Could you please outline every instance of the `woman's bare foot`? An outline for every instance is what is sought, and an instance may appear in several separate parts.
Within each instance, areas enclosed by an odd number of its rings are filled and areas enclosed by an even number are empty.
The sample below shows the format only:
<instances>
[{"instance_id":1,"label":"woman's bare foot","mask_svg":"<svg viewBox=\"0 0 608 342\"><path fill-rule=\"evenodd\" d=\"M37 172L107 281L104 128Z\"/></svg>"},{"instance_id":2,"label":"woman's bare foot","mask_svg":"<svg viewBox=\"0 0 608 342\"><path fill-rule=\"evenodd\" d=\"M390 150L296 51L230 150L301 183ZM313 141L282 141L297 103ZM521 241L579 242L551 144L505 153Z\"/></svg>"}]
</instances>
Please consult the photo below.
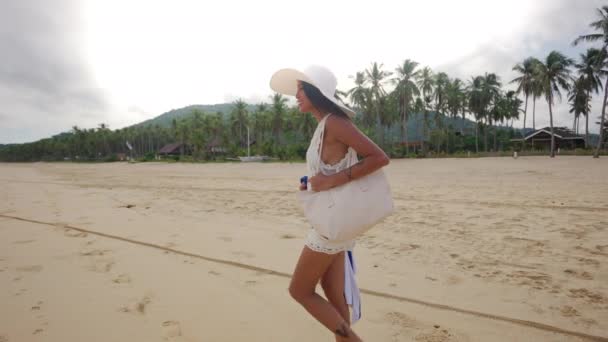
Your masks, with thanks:
<instances>
[{"instance_id":1,"label":"woman's bare foot","mask_svg":"<svg viewBox=\"0 0 608 342\"><path fill-rule=\"evenodd\" d=\"M350 327L346 322L342 322L338 328L334 331L336 335L336 341L345 342L361 342L364 341L360 338L358 336Z\"/></svg>"}]
</instances>

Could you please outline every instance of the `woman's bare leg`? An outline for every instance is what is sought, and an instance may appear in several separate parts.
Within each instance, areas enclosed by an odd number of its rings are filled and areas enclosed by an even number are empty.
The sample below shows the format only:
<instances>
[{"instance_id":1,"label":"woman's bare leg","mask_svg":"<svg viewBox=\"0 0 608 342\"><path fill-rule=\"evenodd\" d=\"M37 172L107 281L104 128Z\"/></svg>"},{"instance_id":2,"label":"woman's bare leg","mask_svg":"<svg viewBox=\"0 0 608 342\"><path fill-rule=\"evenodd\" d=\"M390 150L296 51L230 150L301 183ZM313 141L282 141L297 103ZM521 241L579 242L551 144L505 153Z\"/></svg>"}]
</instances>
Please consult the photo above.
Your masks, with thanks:
<instances>
[{"instance_id":1,"label":"woman's bare leg","mask_svg":"<svg viewBox=\"0 0 608 342\"><path fill-rule=\"evenodd\" d=\"M339 311L329 302L315 292L316 285L336 259L345 255L337 254L332 255L313 251L307 247L304 247L297 264L290 284L289 291L292 297L298 302L314 317L327 328L336 335L343 338L342 341L361 341L359 337L351 330L347 320L344 319ZM342 263L345 261L340 259Z\"/></svg>"},{"instance_id":2,"label":"woman's bare leg","mask_svg":"<svg viewBox=\"0 0 608 342\"><path fill-rule=\"evenodd\" d=\"M325 295L328 300L340 314L346 323L350 326L350 322L349 311L344 294L345 268L345 252L340 252L329 267L321 279L321 284L324 291ZM336 342L340 342L344 341L344 337L336 336Z\"/></svg>"},{"instance_id":3,"label":"woman's bare leg","mask_svg":"<svg viewBox=\"0 0 608 342\"><path fill-rule=\"evenodd\" d=\"M328 269L322 277L321 284L327 299L336 309L341 315L346 322L350 325L350 316L348 306L344 294L345 282L345 252L340 252L329 267Z\"/></svg>"}]
</instances>

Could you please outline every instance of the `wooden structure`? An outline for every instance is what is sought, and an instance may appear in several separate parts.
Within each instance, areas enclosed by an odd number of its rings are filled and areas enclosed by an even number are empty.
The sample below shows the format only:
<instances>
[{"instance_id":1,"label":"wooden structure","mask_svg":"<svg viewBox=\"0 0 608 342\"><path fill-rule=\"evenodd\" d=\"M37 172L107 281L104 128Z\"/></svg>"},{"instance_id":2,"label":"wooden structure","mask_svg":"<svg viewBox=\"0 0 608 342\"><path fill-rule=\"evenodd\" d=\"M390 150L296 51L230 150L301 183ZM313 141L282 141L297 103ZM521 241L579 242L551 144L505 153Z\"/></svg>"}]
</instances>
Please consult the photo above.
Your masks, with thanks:
<instances>
[{"instance_id":1,"label":"wooden structure","mask_svg":"<svg viewBox=\"0 0 608 342\"><path fill-rule=\"evenodd\" d=\"M192 149L189 145L180 143L172 143L164 146L159 150L158 154L161 156L176 156L181 155L182 147L183 147L184 156L185 155L191 155L192 153Z\"/></svg>"},{"instance_id":2,"label":"wooden structure","mask_svg":"<svg viewBox=\"0 0 608 342\"><path fill-rule=\"evenodd\" d=\"M584 148L585 144L584 137L576 134L567 128L565 127L554 127L555 148L566 149ZM549 126L529 133L522 139L511 139L511 142L524 142L533 149L538 149L545 150L550 149L551 143L551 131Z\"/></svg>"}]
</instances>

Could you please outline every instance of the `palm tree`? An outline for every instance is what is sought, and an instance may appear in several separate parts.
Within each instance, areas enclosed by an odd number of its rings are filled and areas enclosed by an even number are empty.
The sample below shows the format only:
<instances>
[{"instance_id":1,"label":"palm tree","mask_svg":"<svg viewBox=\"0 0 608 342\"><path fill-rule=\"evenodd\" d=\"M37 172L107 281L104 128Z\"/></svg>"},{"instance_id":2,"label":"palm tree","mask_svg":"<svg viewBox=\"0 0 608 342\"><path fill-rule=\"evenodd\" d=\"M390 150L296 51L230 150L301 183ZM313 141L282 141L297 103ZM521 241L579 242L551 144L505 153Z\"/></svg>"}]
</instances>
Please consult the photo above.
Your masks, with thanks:
<instances>
[{"instance_id":1,"label":"palm tree","mask_svg":"<svg viewBox=\"0 0 608 342\"><path fill-rule=\"evenodd\" d=\"M494 104L499 95L500 91L500 83L499 79L497 75L493 73L485 73L485 75L481 77L481 104L483 109L481 118L486 120L487 128L484 128L484 148L486 153L488 150L488 146L487 135L488 131L492 125L493 118L490 114L490 106Z\"/></svg>"},{"instance_id":2,"label":"palm tree","mask_svg":"<svg viewBox=\"0 0 608 342\"><path fill-rule=\"evenodd\" d=\"M460 79L456 78L449 82L446 88L446 94L447 108L451 118L455 120L460 112L463 108L464 101L463 101L465 93L464 94L463 84ZM465 119L463 115L463 120L460 132L463 133L463 127Z\"/></svg>"},{"instance_id":3,"label":"palm tree","mask_svg":"<svg viewBox=\"0 0 608 342\"><path fill-rule=\"evenodd\" d=\"M254 134L255 139L258 143L262 141L264 136L264 117L266 114L268 106L263 102L256 105L255 111L252 116L251 120L253 128Z\"/></svg>"},{"instance_id":4,"label":"palm tree","mask_svg":"<svg viewBox=\"0 0 608 342\"><path fill-rule=\"evenodd\" d=\"M549 107L551 138L551 148L550 157L555 157L555 142L553 126L553 116L552 109L556 95L561 101L560 87L567 91L570 87L569 83L570 75L570 70L568 69L574 62L573 60L556 51L552 51L546 58L545 62L537 64L538 79L542 94L544 95Z\"/></svg>"},{"instance_id":5,"label":"palm tree","mask_svg":"<svg viewBox=\"0 0 608 342\"><path fill-rule=\"evenodd\" d=\"M598 20L590 23L590 27L597 31L594 33L579 36L573 43L573 45L578 45L581 41L594 42L601 41L602 44L601 53L595 56L598 69L602 71L606 70L608 63L607 61L608 57L608 6L603 6L597 9ZM608 97L608 77L606 77L606 83L604 87L604 97L602 105L602 111L600 125L600 138L594 154L594 158L598 158L603 141L603 134L604 130L606 102Z\"/></svg>"},{"instance_id":6,"label":"palm tree","mask_svg":"<svg viewBox=\"0 0 608 342\"><path fill-rule=\"evenodd\" d=\"M512 80L510 83L514 83L517 84L517 88L516 92L519 94L523 93L525 97L524 117L523 128L523 134L525 134L527 111L528 99L529 95L533 93L533 80L534 76L535 64L539 62L536 58L530 57L525 59L522 63L515 65L512 70L517 72L521 75Z\"/></svg>"},{"instance_id":7,"label":"palm tree","mask_svg":"<svg viewBox=\"0 0 608 342\"><path fill-rule=\"evenodd\" d=\"M109 133L111 133L107 124L103 123L99 123L97 133L100 135L102 143L102 148L103 154L104 156L108 154L109 147L107 142Z\"/></svg>"},{"instance_id":8,"label":"palm tree","mask_svg":"<svg viewBox=\"0 0 608 342\"><path fill-rule=\"evenodd\" d=\"M419 118L420 114L424 113L426 107L422 97L418 96L415 100L412 108L413 112L417 114L416 117ZM423 126L424 125L420 125L420 120L417 120L418 124L416 126L416 133L420 140L420 143L421 151L424 147L424 136L422 131L421 133L421 126L423 130Z\"/></svg>"},{"instance_id":9,"label":"palm tree","mask_svg":"<svg viewBox=\"0 0 608 342\"><path fill-rule=\"evenodd\" d=\"M244 139L243 134L243 127L248 125L248 117L247 104L240 98L233 103L234 107L232 111L232 118L234 127L238 127L238 141L239 147L243 146Z\"/></svg>"},{"instance_id":10,"label":"palm tree","mask_svg":"<svg viewBox=\"0 0 608 342\"><path fill-rule=\"evenodd\" d=\"M569 92L568 100L571 107L569 112L573 114L575 119L575 123L576 123L580 115L587 117L590 111L588 86L587 88L586 80L584 77L580 77L575 80L572 88ZM576 124L573 130L577 133Z\"/></svg>"},{"instance_id":11,"label":"palm tree","mask_svg":"<svg viewBox=\"0 0 608 342\"><path fill-rule=\"evenodd\" d=\"M355 77L355 87L354 87L347 91L347 95L355 108L357 108L363 112L363 120L366 126L369 127L371 126L371 122L370 117L371 113L370 108L370 94L369 90L365 86L366 80L365 76L365 72L357 72Z\"/></svg>"},{"instance_id":12,"label":"palm tree","mask_svg":"<svg viewBox=\"0 0 608 342\"><path fill-rule=\"evenodd\" d=\"M491 109L490 109L488 117L490 118L490 122L494 122L493 133L494 131L493 140L493 151L497 151L497 133L496 124L499 122L504 122L504 121L508 114L507 113L508 109L507 108L506 100L502 93L498 93L494 98Z\"/></svg>"},{"instance_id":13,"label":"palm tree","mask_svg":"<svg viewBox=\"0 0 608 342\"><path fill-rule=\"evenodd\" d=\"M366 81L364 72L357 72L355 78L354 76L355 87L354 87L347 91L347 95L350 99L353 104L353 107L361 109L365 106L366 96L366 89L364 85ZM350 78L354 78L351 75Z\"/></svg>"},{"instance_id":14,"label":"palm tree","mask_svg":"<svg viewBox=\"0 0 608 342\"><path fill-rule=\"evenodd\" d=\"M286 105L287 99L278 93L273 94L275 95L270 96L272 104L271 105L272 116L271 123L273 134L274 134L275 144L280 144L282 133L283 123L286 112Z\"/></svg>"},{"instance_id":15,"label":"palm tree","mask_svg":"<svg viewBox=\"0 0 608 342\"><path fill-rule=\"evenodd\" d=\"M476 122L475 127L475 141L476 153L479 153L479 127L482 120L485 115L485 111L486 109L484 100L483 87L483 77L481 76L471 77L467 86L468 101L468 105L469 109L473 114Z\"/></svg>"},{"instance_id":16,"label":"palm tree","mask_svg":"<svg viewBox=\"0 0 608 342\"><path fill-rule=\"evenodd\" d=\"M587 93L586 98L588 102L591 100L591 93L598 93L601 88L602 90L602 85L600 77L607 75L602 73L601 68L599 68L598 59L601 55L601 50L593 48L589 48L586 53L580 55L581 62L574 65L579 74L579 78L583 84L578 85L584 87ZM585 133L585 147L588 148L588 134L589 112L586 112L585 116L586 120L585 124L586 128ZM588 104L583 107L589 107L589 104Z\"/></svg>"},{"instance_id":17,"label":"palm tree","mask_svg":"<svg viewBox=\"0 0 608 342\"><path fill-rule=\"evenodd\" d=\"M508 91L506 94L506 98L508 107L507 118L508 119L512 120L511 125L511 129L513 126L513 121L515 120L519 120L519 116L521 111L521 106L524 102L515 96L516 92L514 91Z\"/></svg>"},{"instance_id":18,"label":"palm tree","mask_svg":"<svg viewBox=\"0 0 608 342\"><path fill-rule=\"evenodd\" d=\"M406 154L409 154L407 130L408 110L413 99L420 94L419 90L415 82L419 74L419 70L416 70L418 63L407 58L400 67L395 70L397 77L393 78L393 82L396 86L395 91L397 92L399 101L399 111L401 135L401 141L405 142Z\"/></svg>"},{"instance_id":19,"label":"palm tree","mask_svg":"<svg viewBox=\"0 0 608 342\"><path fill-rule=\"evenodd\" d=\"M443 119L445 108L447 104L447 95L446 90L449 85L450 81L449 77L445 72L440 72L435 75L434 79L434 83L435 89L434 88L435 109L435 126L440 133L443 129ZM439 152L441 143L441 139L437 139L438 144L437 149Z\"/></svg>"},{"instance_id":20,"label":"palm tree","mask_svg":"<svg viewBox=\"0 0 608 342\"><path fill-rule=\"evenodd\" d=\"M422 95L424 107L423 114L424 114L423 121L423 131L421 139L422 152L426 155L425 140L427 135L428 127L428 106L431 101L431 94L433 93L434 79L433 73L431 69L427 66L421 72L418 77L417 82L418 87Z\"/></svg>"},{"instance_id":21,"label":"palm tree","mask_svg":"<svg viewBox=\"0 0 608 342\"><path fill-rule=\"evenodd\" d=\"M542 96L542 89L538 75L538 68L535 67L532 81L531 90L532 95L533 99L532 123L532 128L535 132L536 129L535 122L535 108L536 100Z\"/></svg>"},{"instance_id":22,"label":"palm tree","mask_svg":"<svg viewBox=\"0 0 608 342\"><path fill-rule=\"evenodd\" d=\"M462 109L463 115L463 121L461 125L460 133L463 134L464 120L464 96L463 85L461 80L456 78L448 83L446 90L446 95L447 109L453 123L455 123L459 113ZM454 124L450 126L451 131L448 137L453 136L454 128ZM450 150L449 139L447 148Z\"/></svg>"},{"instance_id":23,"label":"palm tree","mask_svg":"<svg viewBox=\"0 0 608 342\"><path fill-rule=\"evenodd\" d=\"M378 63L374 62L369 69L365 70L366 81L370 83L370 87L369 90L374 104L378 136L380 140L380 146L384 145L384 130L382 126L381 100L386 94L384 87L386 80L391 74L391 73L382 70L383 64L378 65Z\"/></svg>"}]
</instances>

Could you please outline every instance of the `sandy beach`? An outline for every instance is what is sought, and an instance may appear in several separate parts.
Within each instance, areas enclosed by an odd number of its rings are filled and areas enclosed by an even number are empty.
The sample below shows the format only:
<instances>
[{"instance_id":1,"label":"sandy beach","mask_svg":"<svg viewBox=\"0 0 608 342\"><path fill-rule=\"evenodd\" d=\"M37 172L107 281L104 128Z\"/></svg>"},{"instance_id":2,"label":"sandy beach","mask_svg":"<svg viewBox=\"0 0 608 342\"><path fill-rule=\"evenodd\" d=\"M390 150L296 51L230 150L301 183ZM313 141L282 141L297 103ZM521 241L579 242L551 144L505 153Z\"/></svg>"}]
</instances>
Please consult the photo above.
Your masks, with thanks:
<instances>
[{"instance_id":1,"label":"sandy beach","mask_svg":"<svg viewBox=\"0 0 608 342\"><path fill-rule=\"evenodd\" d=\"M332 335L291 299L286 289L308 228L295 200L298 179L306 172L304 163L224 164L110 163L102 164L36 163L0 165L0 342L57 341L333 341ZM353 327L367 341L608 341L608 158L583 157L528 157L514 158L395 160L386 168L396 203L396 213L359 240L355 249L364 318Z\"/></svg>"}]
</instances>

